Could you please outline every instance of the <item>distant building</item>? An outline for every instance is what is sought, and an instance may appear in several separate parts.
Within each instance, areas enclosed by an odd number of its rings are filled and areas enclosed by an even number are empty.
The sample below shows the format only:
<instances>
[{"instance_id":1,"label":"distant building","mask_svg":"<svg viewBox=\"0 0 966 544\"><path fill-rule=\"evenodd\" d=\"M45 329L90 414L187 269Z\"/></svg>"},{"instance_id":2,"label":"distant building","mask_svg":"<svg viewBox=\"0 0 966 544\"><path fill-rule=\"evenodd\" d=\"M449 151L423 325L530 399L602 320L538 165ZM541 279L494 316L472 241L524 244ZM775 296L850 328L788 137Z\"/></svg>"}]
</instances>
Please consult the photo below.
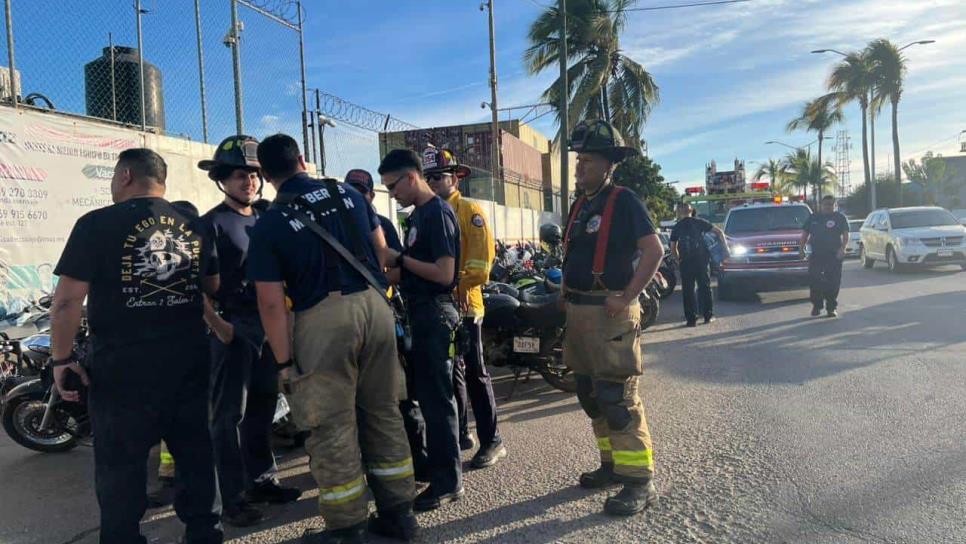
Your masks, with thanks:
<instances>
[{"instance_id":1,"label":"distant building","mask_svg":"<svg viewBox=\"0 0 966 544\"><path fill-rule=\"evenodd\" d=\"M734 170L730 171L718 171L716 163L713 159L706 167L706 190L708 194L742 193L746 191L746 182L745 163L736 158L734 162Z\"/></svg>"},{"instance_id":2,"label":"distant building","mask_svg":"<svg viewBox=\"0 0 966 544\"><path fill-rule=\"evenodd\" d=\"M470 167L471 175L461 182L460 190L465 196L492 201L508 206L560 213L560 191L559 152L553 152L550 140L540 132L518 120L500 121L501 145L500 159L503 169L503 177L493 173L491 123L482 123L383 133L380 134L380 154L384 155L392 149L405 148L420 152L429 144L454 150L460 162ZM574 188L574 175L575 155L571 152L570 187Z\"/></svg>"}]
</instances>

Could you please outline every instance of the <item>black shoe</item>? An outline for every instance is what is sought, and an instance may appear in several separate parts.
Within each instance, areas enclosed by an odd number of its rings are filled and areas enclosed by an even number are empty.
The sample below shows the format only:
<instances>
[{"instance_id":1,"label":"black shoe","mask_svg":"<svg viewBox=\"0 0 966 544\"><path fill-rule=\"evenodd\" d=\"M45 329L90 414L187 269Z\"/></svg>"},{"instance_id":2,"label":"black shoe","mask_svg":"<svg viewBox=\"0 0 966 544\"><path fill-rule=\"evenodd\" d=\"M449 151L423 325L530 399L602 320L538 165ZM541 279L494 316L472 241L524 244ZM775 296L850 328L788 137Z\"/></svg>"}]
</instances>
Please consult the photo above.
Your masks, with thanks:
<instances>
[{"instance_id":1,"label":"black shoe","mask_svg":"<svg viewBox=\"0 0 966 544\"><path fill-rule=\"evenodd\" d=\"M271 480L256 483L252 489L246 491L245 496L246 500L251 503L260 503L283 504L293 502L298 500L302 493L299 489L290 487L283 487Z\"/></svg>"},{"instance_id":2,"label":"black shoe","mask_svg":"<svg viewBox=\"0 0 966 544\"><path fill-rule=\"evenodd\" d=\"M476 441L470 433L461 437L459 441L460 449L462 451L466 451L474 449L476 446Z\"/></svg>"},{"instance_id":3,"label":"black shoe","mask_svg":"<svg viewBox=\"0 0 966 544\"><path fill-rule=\"evenodd\" d=\"M233 505L226 507L223 512L222 518L225 522L234 527L248 527L258 524L264 520L264 515L262 511L245 501L241 501Z\"/></svg>"},{"instance_id":4,"label":"black shoe","mask_svg":"<svg viewBox=\"0 0 966 544\"><path fill-rule=\"evenodd\" d=\"M834 318L838 317L838 313L837 310L831 309L833 310L828 310L827 315L826 317L830 318Z\"/></svg>"},{"instance_id":5,"label":"black shoe","mask_svg":"<svg viewBox=\"0 0 966 544\"><path fill-rule=\"evenodd\" d=\"M301 540L302 544L364 544L368 542L367 522L363 522L359 524L345 528L331 530L313 529L309 529L304 532Z\"/></svg>"},{"instance_id":6,"label":"black shoe","mask_svg":"<svg viewBox=\"0 0 966 544\"><path fill-rule=\"evenodd\" d=\"M614 478L613 463L603 463L600 467L594 471L582 473L579 479L579 484L582 488L589 489L599 489L608 487L617 484Z\"/></svg>"},{"instance_id":7,"label":"black shoe","mask_svg":"<svg viewBox=\"0 0 966 544\"><path fill-rule=\"evenodd\" d=\"M159 481L159 487L155 490L147 494L148 508L158 508L172 504L175 496L173 479L165 478L161 478Z\"/></svg>"},{"instance_id":8,"label":"black shoe","mask_svg":"<svg viewBox=\"0 0 966 544\"><path fill-rule=\"evenodd\" d=\"M820 315L822 310L822 308L817 306L813 306L811 313L811 317L816 317Z\"/></svg>"},{"instance_id":9,"label":"black shoe","mask_svg":"<svg viewBox=\"0 0 966 544\"><path fill-rule=\"evenodd\" d=\"M686 327L692 328L697 326L696 320L688 320L686 323Z\"/></svg>"},{"instance_id":10,"label":"black shoe","mask_svg":"<svg viewBox=\"0 0 966 544\"><path fill-rule=\"evenodd\" d=\"M437 509L443 505L459 500L464 494L464 489L461 487L453 492L441 494L437 494L431 484L415 498L413 508L417 511L423 512Z\"/></svg>"},{"instance_id":11,"label":"black shoe","mask_svg":"<svg viewBox=\"0 0 966 544\"><path fill-rule=\"evenodd\" d=\"M471 461L471 467L478 469L489 467L495 464L501 459L507 457L507 451L501 442L495 442L486 447L482 447L474 456Z\"/></svg>"},{"instance_id":12,"label":"black shoe","mask_svg":"<svg viewBox=\"0 0 966 544\"><path fill-rule=\"evenodd\" d=\"M384 537L408 542L414 539L418 531L418 522L412 511L412 507L407 503L404 507L388 511L375 513L370 516L368 522L368 532Z\"/></svg>"},{"instance_id":13,"label":"black shoe","mask_svg":"<svg viewBox=\"0 0 966 544\"><path fill-rule=\"evenodd\" d=\"M711 323L715 321L715 318L712 316L706 316L704 319L704 324L706 325Z\"/></svg>"},{"instance_id":14,"label":"black shoe","mask_svg":"<svg viewBox=\"0 0 966 544\"><path fill-rule=\"evenodd\" d=\"M605 503L604 509L605 513L614 516L628 516L636 514L657 503L658 497L657 492L652 482L645 484L625 484L622 490L614 496L608 498Z\"/></svg>"}]
</instances>

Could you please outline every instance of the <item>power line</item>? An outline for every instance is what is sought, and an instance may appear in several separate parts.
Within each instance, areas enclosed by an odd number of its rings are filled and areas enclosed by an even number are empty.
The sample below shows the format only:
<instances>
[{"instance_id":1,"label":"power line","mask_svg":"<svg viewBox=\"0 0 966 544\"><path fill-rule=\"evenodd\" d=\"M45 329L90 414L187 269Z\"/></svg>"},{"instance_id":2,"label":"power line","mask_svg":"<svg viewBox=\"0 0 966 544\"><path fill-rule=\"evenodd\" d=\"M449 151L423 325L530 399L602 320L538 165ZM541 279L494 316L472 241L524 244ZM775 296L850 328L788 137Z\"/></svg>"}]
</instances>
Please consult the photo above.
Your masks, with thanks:
<instances>
[{"instance_id":1,"label":"power line","mask_svg":"<svg viewBox=\"0 0 966 544\"><path fill-rule=\"evenodd\" d=\"M717 0L715 1L699 2L684 4L657 6L633 8L627 8L622 11L650 11L674 9L708 6L719 5L743 3L749 2L753 0ZM608 11L609 13L613 13L615 11Z\"/></svg>"}]
</instances>

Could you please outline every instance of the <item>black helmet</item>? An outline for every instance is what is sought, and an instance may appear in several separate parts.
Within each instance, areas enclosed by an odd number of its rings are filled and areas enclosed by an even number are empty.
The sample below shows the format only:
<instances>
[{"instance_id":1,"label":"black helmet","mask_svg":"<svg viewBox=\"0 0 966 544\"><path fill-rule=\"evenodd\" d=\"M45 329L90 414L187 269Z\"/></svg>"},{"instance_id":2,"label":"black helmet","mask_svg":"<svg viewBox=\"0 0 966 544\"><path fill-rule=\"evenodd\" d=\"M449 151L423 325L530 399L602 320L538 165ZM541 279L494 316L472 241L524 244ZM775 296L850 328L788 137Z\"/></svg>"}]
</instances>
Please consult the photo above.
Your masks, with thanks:
<instances>
[{"instance_id":1,"label":"black helmet","mask_svg":"<svg viewBox=\"0 0 966 544\"><path fill-rule=\"evenodd\" d=\"M561 227L557 224L550 223L541 225L539 232L540 240L545 243L552 246L561 243L563 235Z\"/></svg>"},{"instance_id":2,"label":"black helmet","mask_svg":"<svg viewBox=\"0 0 966 544\"><path fill-rule=\"evenodd\" d=\"M257 156L258 139L245 135L235 135L227 138L220 143L216 149L213 159L199 161L198 167L208 172L208 177L216 182L222 180L233 170L239 168L251 171L257 171L260 167Z\"/></svg>"},{"instance_id":3,"label":"black helmet","mask_svg":"<svg viewBox=\"0 0 966 544\"><path fill-rule=\"evenodd\" d=\"M624 145L623 139L619 132L609 123L601 120L587 120L579 123L571 133L568 145L569 150L579 153L598 153L604 155L613 162L619 162L630 156L639 154L638 150Z\"/></svg>"}]
</instances>

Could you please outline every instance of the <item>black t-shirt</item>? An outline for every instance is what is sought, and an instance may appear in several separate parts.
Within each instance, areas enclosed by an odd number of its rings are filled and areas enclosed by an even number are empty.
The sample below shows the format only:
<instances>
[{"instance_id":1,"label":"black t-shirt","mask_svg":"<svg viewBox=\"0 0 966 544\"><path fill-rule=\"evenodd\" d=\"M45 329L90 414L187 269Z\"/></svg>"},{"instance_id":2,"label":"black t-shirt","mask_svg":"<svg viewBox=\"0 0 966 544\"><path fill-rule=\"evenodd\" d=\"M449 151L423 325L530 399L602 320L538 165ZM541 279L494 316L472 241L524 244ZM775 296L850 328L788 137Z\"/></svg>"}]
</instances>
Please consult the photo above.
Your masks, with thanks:
<instances>
[{"instance_id":1,"label":"black t-shirt","mask_svg":"<svg viewBox=\"0 0 966 544\"><path fill-rule=\"evenodd\" d=\"M695 261L707 260L711 257L704 240L704 234L712 230L714 226L704 218L686 217L677 222L673 228L669 240L677 243L678 251L682 260Z\"/></svg>"},{"instance_id":2,"label":"black t-shirt","mask_svg":"<svg viewBox=\"0 0 966 544\"><path fill-rule=\"evenodd\" d=\"M825 214L820 212L811 214L803 226L803 229L811 234L810 242L813 252L820 253L835 253L842 247L842 234L849 232L848 219L838 211L830 214Z\"/></svg>"},{"instance_id":3,"label":"black t-shirt","mask_svg":"<svg viewBox=\"0 0 966 544\"><path fill-rule=\"evenodd\" d=\"M239 213L226 204L221 203L202 216L202 221L205 226L206 232L214 241L219 263L220 286L216 298L222 308L233 314L257 314L257 300L253 283L247 280L246 271L246 261L248 253L250 232L259 217L259 212L254 209L252 215L246 216Z\"/></svg>"},{"instance_id":4,"label":"black t-shirt","mask_svg":"<svg viewBox=\"0 0 966 544\"><path fill-rule=\"evenodd\" d=\"M602 280L607 289L618 291L624 289L634 274L633 262L638 256L637 242L641 238L655 233L654 227L644 204L631 189L624 188L616 198L607 249ZM564 266L564 282L568 288L586 291L595 290L592 272L593 262L598 232L601 226L603 210L608 196L614 187L604 189L590 201L585 201L579 210L573 210L575 219L571 229Z\"/></svg>"},{"instance_id":5,"label":"black t-shirt","mask_svg":"<svg viewBox=\"0 0 966 544\"><path fill-rule=\"evenodd\" d=\"M448 256L453 257L458 265L460 257L460 231L453 209L437 195L430 200L414 209L407 221L408 227L406 234L405 251L406 255L420 261L433 263L442 257ZM456 286L458 275L458 266L454 266L454 279L448 286L423 279L404 268L402 272L401 285L407 296L420 295L430 296L451 293Z\"/></svg>"},{"instance_id":6,"label":"black t-shirt","mask_svg":"<svg viewBox=\"0 0 966 544\"><path fill-rule=\"evenodd\" d=\"M204 334L202 278L219 273L212 242L204 236L200 220L173 206L163 198L136 198L87 213L76 222L54 273L90 283L87 314L91 333L102 343L115 346L134 344L144 341Z\"/></svg>"},{"instance_id":7,"label":"black t-shirt","mask_svg":"<svg viewBox=\"0 0 966 544\"><path fill-rule=\"evenodd\" d=\"M328 295L330 283L329 273L339 273L340 293L347 294L366 290L369 284L362 276L340 258L335 262L327 262L324 241L299 221L289 216L283 207L274 207L263 214L252 229L248 258L248 278L253 281L284 282L295 311L301 311L312 307ZM350 251L355 253L353 240L340 217L335 199L323 183L304 174L299 174L281 184L279 194L303 195L313 208L320 211L318 215L310 209L302 209L342 243ZM346 184L338 183L338 190L358 234L367 266L372 274L385 288L388 284L375 254L370 235L379 225L373 209L360 193Z\"/></svg>"},{"instance_id":8,"label":"black t-shirt","mask_svg":"<svg viewBox=\"0 0 966 544\"><path fill-rule=\"evenodd\" d=\"M397 251L401 252L403 248L395 227L390 219L381 215L377 215L377 218L382 228L386 242L388 247Z\"/></svg>"}]
</instances>

